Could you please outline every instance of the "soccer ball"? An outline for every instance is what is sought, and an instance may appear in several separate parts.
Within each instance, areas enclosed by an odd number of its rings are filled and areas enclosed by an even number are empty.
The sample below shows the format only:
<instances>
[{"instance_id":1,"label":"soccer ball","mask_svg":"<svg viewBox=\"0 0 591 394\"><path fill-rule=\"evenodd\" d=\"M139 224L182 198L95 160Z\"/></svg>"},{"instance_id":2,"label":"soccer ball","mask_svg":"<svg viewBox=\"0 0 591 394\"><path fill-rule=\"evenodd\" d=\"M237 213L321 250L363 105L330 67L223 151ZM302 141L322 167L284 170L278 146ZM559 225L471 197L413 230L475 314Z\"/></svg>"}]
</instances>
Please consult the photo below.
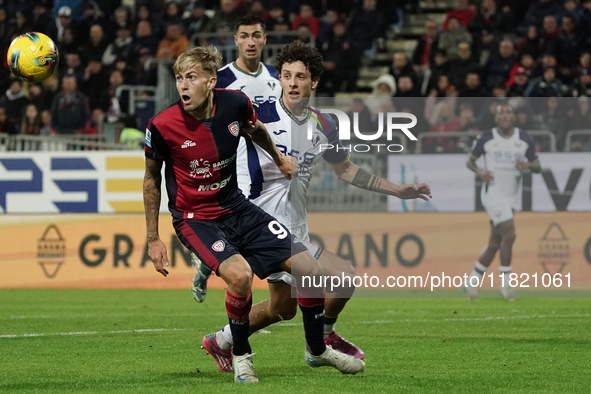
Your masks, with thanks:
<instances>
[{"instance_id":1,"label":"soccer ball","mask_svg":"<svg viewBox=\"0 0 591 394\"><path fill-rule=\"evenodd\" d=\"M30 32L16 37L12 42L7 53L7 60L8 66L13 75L24 81L31 82L41 82L50 77L53 73L58 64L59 57L56 44L49 37L44 34L36 32Z\"/></svg>"}]
</instances>

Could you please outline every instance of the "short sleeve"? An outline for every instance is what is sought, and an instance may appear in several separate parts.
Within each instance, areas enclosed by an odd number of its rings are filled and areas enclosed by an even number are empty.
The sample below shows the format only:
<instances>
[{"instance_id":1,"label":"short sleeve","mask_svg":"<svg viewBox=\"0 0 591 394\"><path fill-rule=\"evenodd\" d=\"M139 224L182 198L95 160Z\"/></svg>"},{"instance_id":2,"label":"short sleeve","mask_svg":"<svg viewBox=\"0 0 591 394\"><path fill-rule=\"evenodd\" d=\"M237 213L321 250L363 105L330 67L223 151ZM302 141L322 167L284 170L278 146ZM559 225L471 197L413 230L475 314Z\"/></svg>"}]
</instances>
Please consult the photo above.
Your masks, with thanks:
<instances>
[{"instance_id":1,"label":"short sleeve","mask_svg":"<svg viewBox=\"0 0 591 394\"><path fill-rule=\"evenodd\" d=\"M475 160L481 156L484 152L484 144L486 140L487 139L483 138L483 134L481 134L474 140L471 149L470 153L470 157L474 160Z\"/></svg>"},{"instance_id":2,"label":"short sleeve","mask_svg":"<svg viewBox=\"0 0 591 394\"><path fill-rule=\"evenodd\" d=\"M329 149L323 150L323 156L324 160L331 164L342 164L347 162L350 158L350 153L348 149L344 147L339 138L338 126L334 120L327 114L321 114L320 118L326 123L320 126L321 130L328 140Z\"/></svg>"},{"instance_id":3,"label":"short sleeve","mask_svg":"<svg viewBox=\"0 0 591 394\"><path fill-rule=\"evenodd\" d=\"M152 121L151 119L146 130L144 150L145 150L145 156L153 160L161 162L165 160L168 154L168 147L161 134Z\"/></svg>"}]
</instances>

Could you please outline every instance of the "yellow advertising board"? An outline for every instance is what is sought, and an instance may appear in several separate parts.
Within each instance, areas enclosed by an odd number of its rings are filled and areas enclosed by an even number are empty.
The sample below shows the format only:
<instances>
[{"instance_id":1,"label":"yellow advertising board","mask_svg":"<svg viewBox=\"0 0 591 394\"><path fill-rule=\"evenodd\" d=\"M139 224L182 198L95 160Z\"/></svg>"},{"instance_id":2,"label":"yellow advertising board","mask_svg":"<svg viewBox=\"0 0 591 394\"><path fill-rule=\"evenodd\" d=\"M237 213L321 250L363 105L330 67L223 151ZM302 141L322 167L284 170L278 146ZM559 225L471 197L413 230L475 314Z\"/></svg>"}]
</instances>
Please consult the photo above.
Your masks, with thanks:
<instances>
[{"instance_id":1,"label":"yellow advertising board","mask_svg":"<svg viewBox=\"0 0 591 394\"><path fill-rule=\"evenodd\" d=\"M188 252L175 237L169 214L160 216L160 234L168 249L171 264L169 277L164 278L155 271L147 255L145 235L145 222L143 214L64 214L60 215L0 215L0 288L66 287L79 288L180 288L189 289L194 272ZM435 276L460 276L471 271L480 252L487 242L490 229L487 214L481 213L311 213L309 217L312 240L353 263L358 275L378 276L383 284L388 276ZM525 212L516 214L517 239L513 248L513 272L531 276L537 273L540 288L542 274L570 274L570 287L574 289L591 288L591 213L560 212L536 213ZM490 271L495 273L493 288L498 286L498 257ZM224 287L220 278L212 277L209 287ZM255 280L255 287L266 287L263 281ZM486 280L482 287L491 287Z\"/></svg>"}]
</instances>

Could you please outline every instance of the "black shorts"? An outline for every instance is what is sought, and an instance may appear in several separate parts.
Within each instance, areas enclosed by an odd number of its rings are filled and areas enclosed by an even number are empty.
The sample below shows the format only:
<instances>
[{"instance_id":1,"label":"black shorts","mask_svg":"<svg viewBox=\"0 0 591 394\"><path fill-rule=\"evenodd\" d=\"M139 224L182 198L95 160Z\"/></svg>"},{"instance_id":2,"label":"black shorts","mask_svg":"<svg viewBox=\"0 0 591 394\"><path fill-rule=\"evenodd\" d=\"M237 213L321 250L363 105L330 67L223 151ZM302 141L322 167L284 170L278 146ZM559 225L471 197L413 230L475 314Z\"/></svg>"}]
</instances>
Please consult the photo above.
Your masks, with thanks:
<instances>
[{"instance_id":1,"label":"black shorts","mask_svg":"<svg viewBox=\"0 0 591 394\"><path fill-rule=\"evenodd\" d=\"M231 213L212 220L199 220L177 219L173 220L173 226L180 241L216 273L220 264L233 255L240 254L247 260L252 270L262 280L272 273L282 271L278 264L294 255L307 250L304 244L294 238L287 228L270 215L257 206L247 201L244 206Z\"/></svg>"}]
</instances>

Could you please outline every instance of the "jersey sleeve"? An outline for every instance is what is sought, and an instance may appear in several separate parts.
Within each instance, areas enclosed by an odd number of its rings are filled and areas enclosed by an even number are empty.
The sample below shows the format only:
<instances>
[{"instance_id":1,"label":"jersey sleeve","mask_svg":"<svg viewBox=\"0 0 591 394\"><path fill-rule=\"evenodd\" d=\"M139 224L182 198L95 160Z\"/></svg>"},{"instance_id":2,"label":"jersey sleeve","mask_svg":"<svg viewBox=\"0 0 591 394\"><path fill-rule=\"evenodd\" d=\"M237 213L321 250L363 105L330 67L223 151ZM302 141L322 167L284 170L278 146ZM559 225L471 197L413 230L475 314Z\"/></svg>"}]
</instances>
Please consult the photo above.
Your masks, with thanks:
<instances>
[{"instance_id":1,"label":"jersey sleeve","mask_svg":"<svg viewBox=\"0 0 591 394\"><path fill-rule=\"evenodd\" d=\"M474 140L471 149L470 154L470 158L474 160L478 159L484 152L484 144L486 140L487 139L483 138L483 134L481 134Z\"/></svg>"},{"instance_id":2,"label":"jersey sleeve","mask_svg":"<svg viewBox=\"0 0 591 394\"><path fill-rule=\"evenodd\" d=\"M153 160L161 162L165 160L168 154L168 147L161 134L152 121L151 119L146 130L144 150L145 150L145 156Z\"/></svg>"},{"instance_id":3,"label":"jersey sleeve","mask_svg":"<svg viewBox=\"0 0 591 394\"><path fill-rule=\"evenodd\" d=\"M535 143L533 139L530 135L525 132L522 132L521 136L524 141L528 144L528 147L526 151L525 156L529 162L533 162L537 160L538 160L538 155L537 155Z\"/></svg>"},{"instance_id":4,"label":"jersey sleeve","mask_svg":"<svg viewBox=\"0 0 591 394\"><path fill-rule=\"evenodd\" d=\"M323 157L325 161L331 164L342 164L347 162L350 158L350 152L343 145L339 138L338 126L332 117L327 114L321 114L321 118L326 122L326 126L321 124L321 129L327 138L330 149L323 150Z\"/></svg>"},{"instance_id":5,"label":"jersey sleeve","mask_svg":"<svg viewBox=\"0 0 591 394\"><path fill-rule=\"evenodd\" d=\"M233 72L231 71L229 67L225 67L218 71L217 76L217 82L215 88L226 88L231 84L237 79Z\"/></svg>"}]
</instances>

